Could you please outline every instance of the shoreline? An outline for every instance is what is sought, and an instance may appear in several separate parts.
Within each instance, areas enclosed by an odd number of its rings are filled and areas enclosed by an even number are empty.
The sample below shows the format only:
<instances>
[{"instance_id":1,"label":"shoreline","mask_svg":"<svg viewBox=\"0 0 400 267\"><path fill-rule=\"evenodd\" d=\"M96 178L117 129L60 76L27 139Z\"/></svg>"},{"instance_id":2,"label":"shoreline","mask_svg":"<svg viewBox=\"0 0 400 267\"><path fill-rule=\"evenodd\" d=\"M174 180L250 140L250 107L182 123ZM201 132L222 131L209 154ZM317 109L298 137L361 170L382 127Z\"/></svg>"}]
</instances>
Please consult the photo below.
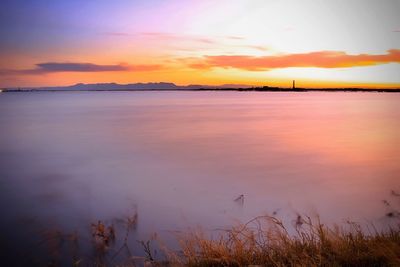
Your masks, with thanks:
<instances>
[{"instance_id":1,"label":"shoreline","mask_svg":"<svg viewBox=\"0 0 400 267\"><path fill-rule=\"evenodd\" d=\"M372 92L377 93L400 93L400 89L385 89L379 88L375 89L359 88L305 88L288 89L286 88L264 87L256 87L254 88L209 88L187 89L121 89L57 89L2 89L1 92L3 93L18 92L134 92L157 91L165 91L184 92L191 91L189 92L208 91L221 91L225 92L227 91L250 92L288 92L292 93L307 92L364 92L368 93Z\"/></svg>"}]
</instances>

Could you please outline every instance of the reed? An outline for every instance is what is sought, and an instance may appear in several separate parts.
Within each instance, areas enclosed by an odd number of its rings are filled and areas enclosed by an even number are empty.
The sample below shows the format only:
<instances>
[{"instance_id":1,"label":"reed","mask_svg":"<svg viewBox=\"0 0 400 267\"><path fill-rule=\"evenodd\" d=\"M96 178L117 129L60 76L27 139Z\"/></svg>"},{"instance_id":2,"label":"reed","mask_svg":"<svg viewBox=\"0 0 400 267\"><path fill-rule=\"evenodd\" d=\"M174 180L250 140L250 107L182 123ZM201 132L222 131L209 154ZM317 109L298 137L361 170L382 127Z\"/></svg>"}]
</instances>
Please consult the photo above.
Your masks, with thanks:
<instances>
[{"instance_id":1,"label":"reed","mask_svg":"<svg viewBox=\"0 0 400 267\"><path fill-rule=\"evenodd\" d=\"M99 221L91 225L91 239L89 243L93 246L93 255L88 257L80 253L78 243L83 241L76 232L67 236L59 231L46 231L46 242L49 248L49 256L51 260L47 266L62 266L63 244L70 243L69 254L73 257L69 261L72 266L189 266L193 267L238 266L400 266L400 211L389 201L383 200L386 210L385 216L391 226L383 230L378 230L372 225L367 226L349 221L341 225L329 226L321 222L319 218L297 215L291 224L286 224L273 213L273 216L266 215L257 217L245 223L211 233L198 230L189 230L178 235L179 249L173 250L162 244L156 235L149 240L137 240L144 252L144 256L137 256L140 251L132 251L129 245L133 238L130 234L135 231L138 221L138 214L136 210L129 216L110 224ZM391 196L399 200L400 194L392 191ZM113 223L122 225L121 232L117 231ZM157 249L161 250L162 257L157 253Z\"/></svg>"},{"instance_id":2,"label":"reed","mask_svg":"<svg viewBox=\"0 0 400 267\"><path fill-rule=\"evenodd\" d=\"M359 224L349 222L344 226L329 227L323 224L317 219L313 220L309 217L298 217L295 224L293 233L289 231L280 219L270 216L260 216L246 223L223 231L214 238L207 237L202 231L192 231L180 237L181 254L179 264L187 266L248 266L252 265L269 266L400 266L400 228L398 224L387 231L380 232L375 229L367 233L361 229Z\"/></svg>"}]
</instances>

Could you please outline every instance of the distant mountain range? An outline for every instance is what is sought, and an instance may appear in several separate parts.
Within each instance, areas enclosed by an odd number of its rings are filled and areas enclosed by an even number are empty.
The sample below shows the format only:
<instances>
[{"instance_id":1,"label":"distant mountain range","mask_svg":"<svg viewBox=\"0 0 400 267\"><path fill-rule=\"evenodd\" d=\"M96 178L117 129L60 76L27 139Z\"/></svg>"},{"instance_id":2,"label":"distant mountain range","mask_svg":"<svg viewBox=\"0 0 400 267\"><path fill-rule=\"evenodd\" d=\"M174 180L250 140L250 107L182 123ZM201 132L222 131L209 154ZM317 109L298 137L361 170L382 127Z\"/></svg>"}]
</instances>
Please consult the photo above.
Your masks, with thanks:
<instances>
[{"instance_id":1,"label":"distant mountain range","mask_svg":"<svg viewBox=\"0 0 400 267\"><path fill-rule=\"evenodd\" d=\"M5 88L0 90L0 92L16 92L39 91L118 91L163 90L167 91L170 90L211 90L226 91L230 90L237 91L255 91L278 92L295 92L318 91L327 91L331 92L335 91L366 92L383 92L398 93L400 92L400 88L385 89L383 88L296 88L287 88L279 87L261 86L257 87L249 85L235 84L227 84L215 86L205 85L192 85L180 86L173 83L161 82L155 83L134 83L128 84L106 83L101 83L89 84L79 83L74 85L68 86L42 87Z\"/></svg>"},{"instance_id":2,"label":"distant mountain range","mask_svg":"<svg viewBox=\"0 0 400 267\"><path fill-rule=\"evenodd\" d=\"M226 84L217 86L201 85L194 85L180 86L173 83L161 82L156 83L133 83L129 84L107 83L101 83L89 84L79 83L74 85L68 86L42 87L36 87L14 88L6 88L9 90L38 90L61 91L101 91L124 90L180 90L211 89L241 88L249 88L253 87L248 85L234 84Z\"/></svg>"}]
</instances>

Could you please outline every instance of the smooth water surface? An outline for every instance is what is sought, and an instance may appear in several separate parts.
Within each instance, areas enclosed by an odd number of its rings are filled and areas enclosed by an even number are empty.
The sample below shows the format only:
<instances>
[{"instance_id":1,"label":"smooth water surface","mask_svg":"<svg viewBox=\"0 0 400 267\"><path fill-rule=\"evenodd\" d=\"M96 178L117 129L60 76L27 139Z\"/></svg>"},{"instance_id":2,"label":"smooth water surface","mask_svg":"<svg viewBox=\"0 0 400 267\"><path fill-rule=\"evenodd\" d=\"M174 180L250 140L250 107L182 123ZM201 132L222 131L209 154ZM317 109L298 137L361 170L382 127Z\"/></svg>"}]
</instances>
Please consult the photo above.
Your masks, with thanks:
<instances>
[{"instance_id":1,"label":"smooth water surface","mask_svg":"<svg viewBox=\"0 0 400 267\"><path fill-rule=\"evenodd\" d=\"M198 225L208 230L226 226L239 221L245 222L255 216L274 212L283 218L292 218L297 212L320 216L325 221L339 223L348 218L360 221L384 222L386 209L381 200L391 199L390 191L399 189L400 167L400 93L311 93L211 92L62 92L0 93L0 202L2 231L11 239L15 229L29 224L48 225L68 231L81 229L98 220L108 221L128 214L136 208L139 215L137 237L145 239L154 232L165 235L170 232ZM244 201L233 201L243 193Z\"/></svg>"}]
</instances>

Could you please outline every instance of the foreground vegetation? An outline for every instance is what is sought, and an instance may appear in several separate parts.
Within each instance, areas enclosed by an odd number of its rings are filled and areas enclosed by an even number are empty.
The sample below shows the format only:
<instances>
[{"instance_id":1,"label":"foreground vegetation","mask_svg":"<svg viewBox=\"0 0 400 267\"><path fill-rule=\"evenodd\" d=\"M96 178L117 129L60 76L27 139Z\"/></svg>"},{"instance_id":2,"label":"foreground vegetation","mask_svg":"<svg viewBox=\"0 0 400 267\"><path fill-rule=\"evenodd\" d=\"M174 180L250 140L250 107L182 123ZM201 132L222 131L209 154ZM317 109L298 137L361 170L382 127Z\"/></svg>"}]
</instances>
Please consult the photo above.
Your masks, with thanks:
<instances>
[{"instance_id":1,"label":"foreground vegetation","mask_svg":"<svg viewBox=\"0 0 400 267\"><path fill-rule=\"evenodd\" d=\"M134 251L129 247L135 239L130 234L135 231L139 217L136 212L131 216L119 221L123 227L116 227L115 222L108 225L100 221L92 225L89 244L93 247L93 253L89 256L79 253L78 243L82 243L77 234L69 235L64 235L59 232L50 236L51 251L46 255L50 256L47 266L178 266L307 266L400 266L400 212L392 207L388 201L383 201L387 208L385 218L390 226L383 230L378 230L372 225L361 225L350 221L340 226L328 226L321 223L319 219L300 215L291 223L284 224L281 220L274 216L260 216L244 224L214 232L212 234L197 230L187 231L176 236L179 242L179 249L175 250L166 247L155 237L146 241L137 241L143 256L138 257L138 247ZM61 247L69 247L71 258L66 260L59 256L67 251ZM393 192L392 195L399 199L400 194ZM37 266L46 266L41 263Z\"/></svg>"},{"instance_id":2,"label":"foreground vegetation","mask_svg":"<svg viewBox=\"0 0 400 267\"><path fill-rule=\"evenodd\" d=\"M140 265L151 266L249 266L253 265L264 266L400 266L400 235L399 212L393 211L386 214L388 218L392 221L393 225L384 231L378 231L372 225L363 229L358 223L348 222L344 225L329 227L321 223L318 218L314 219L298 215L288 229L280 219L272 216L260 216L244 224L233 227L228 230L220 230L215 237L210 237L202 231L190 231L178 236L180 247L179 251L172 251L167 248L163 249L165 261L157 261L150 241L139 241L146 254L142 262L140 257L129 257L122 266L136 266ZM94 238L97 238L97 249L106 255L110 239L115 237L113 229L109 230L102 224L96 224ZM96 265L106 266L113 265L106 262L104 256L101 261L96 261ZM124 235L126 241L129 235Z\"/></svg>"},{"instance_id":3,"label":"foreground vegetation","mask_svg":"<svg viewBox=\"0 0 400 267\"><path fill-rule=\"evenodd\" d=\"M275 217L263 216L255 219L244 225L238 226L226 231L213 239L208 239L201 233L191 233L182 238L180 243L182 251L181 257L175 258L180 264L190 266L246 266L251 265L274 266L400 266L400 233L398 225L384 232L379 232L372 227L371 232L365 233L358 224L349 222L345 228L334 227L330 228L316 220L315 222L309 218L298 217L295 223L294 233L290 233L281 221Z\"/></svg>"},{"instance_id":4,"label":"foreground vegetation","mask_svg":"<svg viewBox=\"0 0 400 267\"><path fill-rule=\"evenodd\" d=\"M7 265L11 266L112 266L247 266L400 266L400 227L398 223L385 231L377 231L373 226L362 230L359 224L349 222L344 226L329 227L316 220L305 217L298 216L290 230L276 217L264 216L256 218L245 224L236 226L228 230L222 230L212 237L201 231L190 231L178 236L180 246L178 250L172 250L163 246L154 239L146 241L138 241L146 256L136 256L139 252L130 249L128 239L132 224L127 229L126 233L120 233L122 238L122 245L115 246L117 235L112 225L107 226L101 222L92 225L92 238L93 252L90 256L75 252L72 259L67 259L60 257L62 252L61 243L69 247L74 243L78 249L79 236L58 235L52 237L50 256L47 260L26 265ZM161 251L157 255L156 248Z\"/></svg>"},{"instance_id":5,"label":"foreground vegetation","mask_svg":"<svg viewBox=\"0 0 400 267\"><path fill-rule=\"evenodd\" d=\"M165 262L156 261L152 253L150 241L141 242L146 255L145 265L154 266L291 266L400 266L400 212L386 200L382 201L387 209L385 217L388 223L387 229L377 230L372 224L362 226L357 223L349 221L340 226L326 226L317 218L313 219L306 216L297 215L296 219L287 226L278 218L274 216L262 216L255 218L248 222L231 228L218 231L214 237L210 236L202 231L191 231L178 235L180 249L176 252L164 247ZM392 191L390 195L399 201L400 194ZM127 264L135 267L135 260Z\"/></svg>"}]
</instances>

